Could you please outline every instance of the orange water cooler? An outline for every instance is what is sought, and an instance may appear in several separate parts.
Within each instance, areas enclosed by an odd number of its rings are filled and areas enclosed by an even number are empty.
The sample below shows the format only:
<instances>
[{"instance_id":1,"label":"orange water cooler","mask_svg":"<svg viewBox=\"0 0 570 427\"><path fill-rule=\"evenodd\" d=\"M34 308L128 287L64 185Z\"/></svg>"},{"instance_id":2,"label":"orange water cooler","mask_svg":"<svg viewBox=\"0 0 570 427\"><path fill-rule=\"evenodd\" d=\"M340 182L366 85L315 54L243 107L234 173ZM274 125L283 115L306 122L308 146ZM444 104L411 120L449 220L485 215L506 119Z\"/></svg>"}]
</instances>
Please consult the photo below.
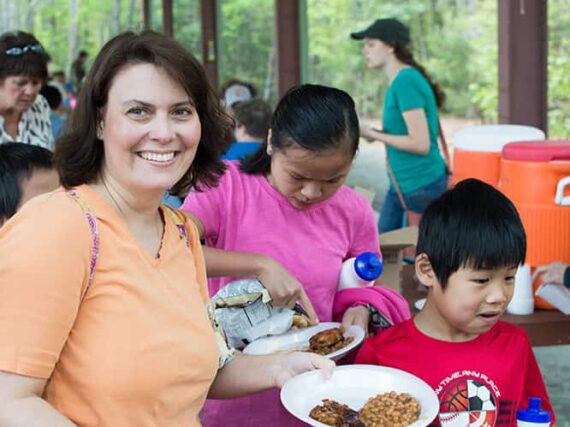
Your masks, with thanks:
<instances>
[{"instance_id":1,"label":"orange water cooler","mask_svg":"<svg viewBox=\"0 0 570 427\"><path fill-rule=\"evenodd\" d=\"M515 125L483 125L482 126L466 127L454 134L453 167L452 183L455 184L460 181L469 178L476 178L496 187L499 181L501 152L504 146L508 143L516 141L544 140L545 136L544 132L534 127Z\"/></svg>"},{"instance_id":2,"label":"orange water cooler","mask_svg":"<svg viewBox=\"0 0 570 427\"><path fill-rule=\"evenodd\" d=\"M500 163L499 189L513 201L521 217L527 236L527 251L526 262L534 268L557 260L570 264L570 141L534 141L510 143L504 146ZM553 308L549 303L535 296L535 306L539 308ZM536 291L538 281L534 286Z\"/></svg>"}]
</instances>

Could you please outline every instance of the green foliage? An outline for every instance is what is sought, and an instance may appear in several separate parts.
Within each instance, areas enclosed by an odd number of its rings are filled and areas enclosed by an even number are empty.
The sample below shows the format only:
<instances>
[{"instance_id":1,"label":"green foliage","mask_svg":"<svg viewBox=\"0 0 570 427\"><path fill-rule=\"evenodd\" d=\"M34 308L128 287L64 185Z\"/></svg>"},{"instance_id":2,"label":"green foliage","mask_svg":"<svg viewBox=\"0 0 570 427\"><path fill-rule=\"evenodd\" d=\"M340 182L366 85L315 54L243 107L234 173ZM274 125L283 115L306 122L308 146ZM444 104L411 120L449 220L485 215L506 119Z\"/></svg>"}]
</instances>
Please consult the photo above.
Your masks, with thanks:
<instances>
[{"instance_id":1,"label":"green foliage","mask_svg":"<svg viewBox=\"0 0 570 427\"><path fill-rule=\"evenodd\" d=\"M570 46L570 0L552 0L548 3L549 47L548 68L548 105L549 133L550 137L570 138L570 60L569 56Z\"/></svg>"},{"instance_id":2,"label":"green foliage","mask_svg":"<svg viewBox=\"0 0 570 427\"><path fill-rule=\"evenodd\" d=\"M177 40L191 52L192 52L197 59L202 60L201 47L201 42L200 5L198 0L178 0L173 2L174 33Z\"/></svg>"},{"instance_id":3,"label":"green foliage","mask_svg":"<svg viewBox=\"0 0 570 427\"><path fill-rule=\"evenodd\" d=\"M274 72L275 63L273 50L274 42L275 15L272 1L264 0L226 0L221 2L218 26L219 42L218 54L219 68L219 79L220 83L232 78L238 78L253 83L260 95L267 99L275 100L276 94Z\"/></svg>"},{"instance_id":4,"label":"green foliage","mask_svg":"<svg viewBox=\"0 0 570 427\"><path fill-rule=\"evenodd\" d=\"M411 27L415 57L445 90L447 99L444 111L450 115L496 121L498 97L497 3L502 0L306 0L308 24L307 81L331 85L347 90L356 100L360 114L378 117L387 81L380 71L366 69L361 53L362 43L350 39L350 32L363 29L378 17L396 16ZM0 22L3 31L19 28L33 32L45 45L52 57L51 70L67 69L76 52L70 52L70 3L77 1L78 6L76 50L86 49L92 59L100 48L118 29L113 17L114 1L120 4L118 30L141 29L141 0L8 0L9 10L0 10ZM220 83L234 76L254 83L262 95L272 101L276 100L275 55L275 25L274 0L219 0L218 29L218 55ZM549 134L558 137L570 137L570 58L570 0L548 0L549 45L548 78ZM177 0L173 2L175 37L200 59L201 52L200 0ZM152 29L162 31L162 1L152 0L151 5Z\"/></svg>"},{"instance_id":5,"label":"green foliage","mask_svg":"<svg viewBox=\"0 0 570 427\"><path fill-rule=\"evenodd\" d=\"M356 100L361 114L376 115L380 108L382 96L387 83L379 70L367 70L360 51L363 43L349 39L350 32L366 28L374 19L382 17L396 17L411 27L414 53L417 61L424 65L434 80L442 86L447 96L445 111L452 115L475 117L496 115L497 82L496 17L496 2L477 2L462 0L448 0L385 2L335 0L310 0L309 5L309 80L315 82L322 82L348 90ZM489 98L487 93L494 89L494 96Z\"/></svg>"}]
</instances>

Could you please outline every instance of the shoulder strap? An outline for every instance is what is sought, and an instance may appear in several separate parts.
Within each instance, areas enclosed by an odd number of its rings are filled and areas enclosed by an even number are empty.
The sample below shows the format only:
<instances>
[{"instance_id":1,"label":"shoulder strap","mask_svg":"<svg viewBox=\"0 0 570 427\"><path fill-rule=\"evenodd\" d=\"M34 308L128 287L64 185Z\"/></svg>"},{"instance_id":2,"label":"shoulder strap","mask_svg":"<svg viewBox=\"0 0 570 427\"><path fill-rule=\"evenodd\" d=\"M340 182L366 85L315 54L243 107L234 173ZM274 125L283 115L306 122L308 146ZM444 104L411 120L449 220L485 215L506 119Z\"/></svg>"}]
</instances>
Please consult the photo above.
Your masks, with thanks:
<instances>
[{"instance_id":1,"label":"shoulder strap","mask_svg":"<svg viewBox=\"0 0 570 427\"><path fill-rule=\"evenodd\" d=\"M387 171L392 181L393 185L403 209L407 212L409 211L408 205L407 204L401 191L397 181L394 173L390 165L388 157L388 150L386 150L386 165Z\"/></svg>"},{"instance_id":2,"label":"shoulder strap","mask_svg":"<svg viewBox=\"0 0 570 427\"><path fill-rule=\"evenodd\" d=\"M70 190L65 193L76 202L77 202L83 211L89 225L92 239L88 282L84 293L85 294L91 285L95 269L99 251L99 235L97 225L96 217L91 211L86 200L73 190Z\"/></svg>"},{"instance_id":3,"label":"shoulder strap","mask_svg":"<svg viewBox=\"0 0 570 427\"><path fill-rule=\"evenodd\" d=\"M180 235L185 241L187 247L190 247L190 241L187 230L185 224L186 223L184 214L183 214L178 210L167 205L162 205L165 210L169 215L174 222L177 228Z\"/></svg>"},{"instance_id":4,"label":"shoulder strap","mask_svg":"<svg viewBox=\"0 0 570 427\"><path fill-rule=\"evenodd\" d=\"M438 117L438 129L439 137L441 145L441 149L443 153L445 162L447 168L448 174L452 173L450 156L449 152L449 148L445 137L439 116Z\"/></svg>"}]
</instances>

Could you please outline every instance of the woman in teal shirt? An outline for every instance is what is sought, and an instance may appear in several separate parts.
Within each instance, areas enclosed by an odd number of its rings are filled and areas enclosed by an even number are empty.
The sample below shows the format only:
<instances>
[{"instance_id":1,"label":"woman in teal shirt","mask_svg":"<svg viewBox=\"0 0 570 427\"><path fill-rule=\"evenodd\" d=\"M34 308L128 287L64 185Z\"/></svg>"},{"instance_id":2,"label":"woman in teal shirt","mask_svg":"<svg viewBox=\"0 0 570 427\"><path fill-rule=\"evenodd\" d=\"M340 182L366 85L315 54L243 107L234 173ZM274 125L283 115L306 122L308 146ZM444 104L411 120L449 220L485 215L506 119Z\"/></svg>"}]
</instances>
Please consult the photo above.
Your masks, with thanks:
<instances>
[{"instance_id":1,"label":"woman in teal shirt","mask_svg":"<svg viewBox=\"0 0 570 427\"><path fill-rule=\"evenodd\" d=\"M410 49L410 33L408 28L398 20L390 18L377 20L365 30L350 34L353 39L364 40L363 53L369 68L381 68L387 74L390 83L385 95L383 115L383 132L363 125L360 130L361 136L371 141L379 141L385 143L388 162L408 209L421 214L430 202L446 190L447 186L446 166L438 148L438 110L443 104L444 94L428 75L423 67L415 61ZM381 233L402 227L405 210L400 200L391 178L391 184L380 215L379 228Z\"/></svg>"}]
</instances>

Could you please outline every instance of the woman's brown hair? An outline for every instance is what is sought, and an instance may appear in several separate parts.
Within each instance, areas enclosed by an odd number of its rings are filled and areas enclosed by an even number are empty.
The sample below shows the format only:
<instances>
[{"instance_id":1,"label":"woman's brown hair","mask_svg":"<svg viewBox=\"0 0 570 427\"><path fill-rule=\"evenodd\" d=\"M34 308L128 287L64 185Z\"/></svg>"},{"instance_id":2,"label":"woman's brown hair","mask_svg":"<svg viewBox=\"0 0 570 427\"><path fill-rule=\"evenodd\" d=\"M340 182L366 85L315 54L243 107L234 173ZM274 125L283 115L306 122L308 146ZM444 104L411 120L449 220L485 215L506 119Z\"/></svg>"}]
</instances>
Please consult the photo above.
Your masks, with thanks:
<instances>
[{"instance_id":1,"label":"woman's brown hair","mask_svg":"<svg viewBox=\"0 0 570 427\"><path fill-rule=\"evenodd\" d=\"M7 32L0 35L0 83L10 76L23 75L33 78L37 78L45 82L48 76L48 69L47 64L49 56L39 41L32 34L20 31Z\"/></svg>"},{"instance_id":2,"label":"woman's brown hair","mask_svg":"<svg viewBox=\"0 0 570 427\"><path fill-rule=\"evenodd\" d=\"M446 97L444 92L440 86L436 83L434 81L423 66L414 59L412 52L409 47L397 44L391 44L394 48L394 53L397 59L403 63L411 66L417 69L426 79L432 88L436 101L438 107L440 110L443 106Z\"/></svg>"},{"instance_id":3,"label":"woman's brown hair","mask_svg":"<svg viewBox=\"0 0 570 427\"><path fill-rule=\"evenodd\" d=\"M202 185L208 187L215 186L225 169L220 157L232 140L232 122L208 82L204 70L194 56L169 37L152 31L145 31L139 34L126 31L107 42L95 59L83 85L64 135L58 140L55 153L55 163L64 187L68 188L95 181L100 172L104 155L103 143L97 138L97 129L102 119L103 112L113 80L120 70L129 65L149 63L161 68L175 81L182 86L195 104L200 119L202 130L200 141L194 161L188 171L170 190L172 195L184 196L193 186L198 189Z\"/></svg>"}]
</instances>

